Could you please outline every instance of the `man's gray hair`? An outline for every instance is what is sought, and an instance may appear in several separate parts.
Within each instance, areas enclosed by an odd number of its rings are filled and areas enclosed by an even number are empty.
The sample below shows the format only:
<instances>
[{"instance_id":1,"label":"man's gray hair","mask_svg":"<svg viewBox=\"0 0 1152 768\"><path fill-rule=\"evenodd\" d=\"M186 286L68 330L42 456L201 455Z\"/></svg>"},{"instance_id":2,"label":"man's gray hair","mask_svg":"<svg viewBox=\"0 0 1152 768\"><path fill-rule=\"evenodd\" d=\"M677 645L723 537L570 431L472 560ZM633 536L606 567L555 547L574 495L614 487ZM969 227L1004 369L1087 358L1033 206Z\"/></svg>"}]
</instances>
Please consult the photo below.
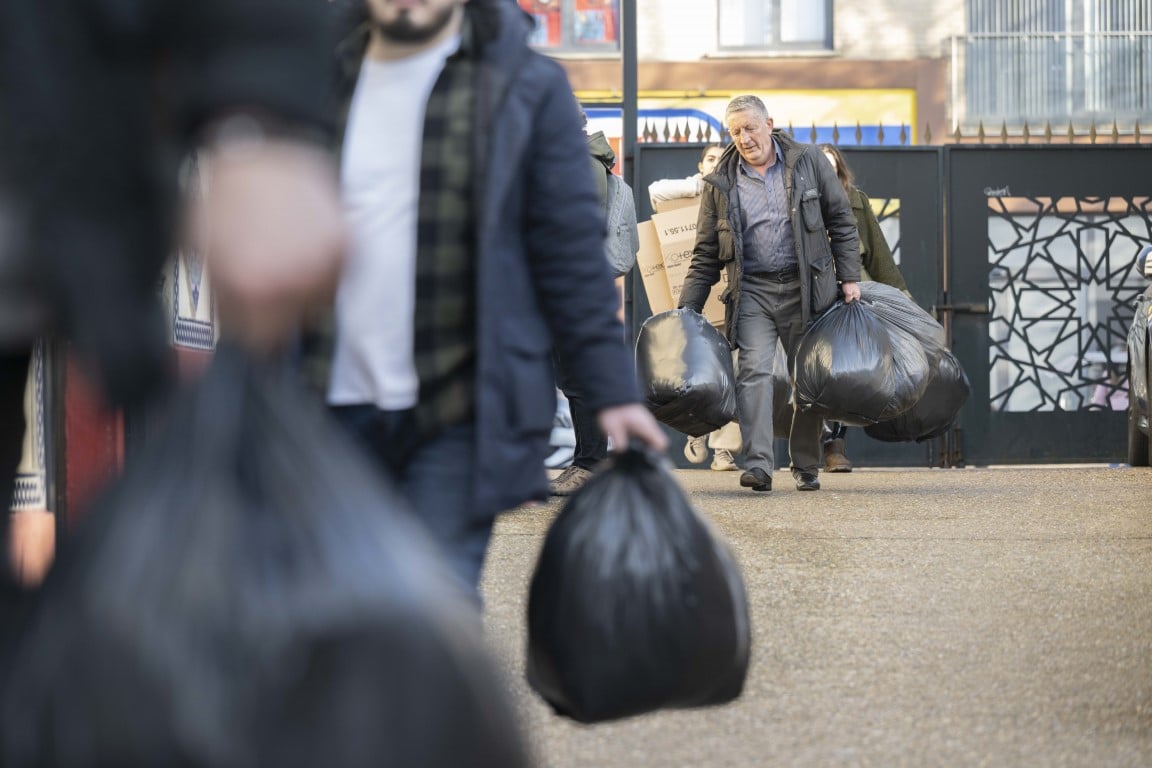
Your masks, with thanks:
<instances>
[{"instance_id":1,"label":"man's gray hair","mask_svg":"<svg viewBox=\"0 0 1152 768\"><path fill-rule=\"evenodd\" d=\"M766 120L770 117L768 111L762 100L757 96L750 94L746 94L733 97L728 104L725 111L725 117L726 121L729 116L738 112L748 111L752 112L762 119Z\"/></svg>"}]
</instances>

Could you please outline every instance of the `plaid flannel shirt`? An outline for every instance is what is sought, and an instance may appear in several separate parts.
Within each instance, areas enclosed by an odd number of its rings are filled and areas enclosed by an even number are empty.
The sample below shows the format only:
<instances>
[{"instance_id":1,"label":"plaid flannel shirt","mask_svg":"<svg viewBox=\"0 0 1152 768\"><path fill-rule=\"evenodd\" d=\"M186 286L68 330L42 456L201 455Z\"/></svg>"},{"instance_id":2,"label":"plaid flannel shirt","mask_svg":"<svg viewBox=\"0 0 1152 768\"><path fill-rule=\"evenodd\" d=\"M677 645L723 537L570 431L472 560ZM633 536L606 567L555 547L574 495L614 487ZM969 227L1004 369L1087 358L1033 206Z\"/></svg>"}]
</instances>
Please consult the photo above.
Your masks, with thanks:
<instances>
[{"instance_id":1,"label":"plaid flannel shirt","mask_svg":"<svg viewBox=\"0 0 1152 768\"><path fill-rule=\"evenodd\" d=\"M475 405L475 244L472 139L475 110L475 85L477 45L472 22L466 13L461 34L461 48L447 60L429 98L424 122L418 205L416 299L414 322L414 355L420 385L416 416L418 431L426 438L443 427L472 418ZM309 386L320 392L327 392L336 330L333 311L329 308L310 317L302 334L301 373ZM351 86L342 93L342 115L345 121L367 40L367 27L363 26L338 50L345 80Z\"/></svg>"}]
</instances>

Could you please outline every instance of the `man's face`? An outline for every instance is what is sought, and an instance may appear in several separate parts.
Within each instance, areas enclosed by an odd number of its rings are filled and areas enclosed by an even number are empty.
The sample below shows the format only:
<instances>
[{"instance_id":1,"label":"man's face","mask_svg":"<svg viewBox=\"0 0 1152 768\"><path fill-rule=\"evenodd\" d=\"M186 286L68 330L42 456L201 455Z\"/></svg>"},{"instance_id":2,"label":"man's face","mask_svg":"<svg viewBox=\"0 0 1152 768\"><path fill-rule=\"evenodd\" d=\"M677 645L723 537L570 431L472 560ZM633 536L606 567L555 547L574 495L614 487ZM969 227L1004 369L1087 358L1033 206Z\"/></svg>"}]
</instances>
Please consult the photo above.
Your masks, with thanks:
<instances>
[{"instance_id":1,"label":"man's face","mask_svg":"<svg viewBox=\"0 0 1152 768\"><path fill-rule=\"evenodd\" d=\"M468 0L366 0L369 10L376 27L384 38L393 42L404 43L421 43L432 39L449 24L457 8L463 6Z\"/></svg>"},{"instance_id":2,"label":"man's face","mask_svg":"<svg viewBox=\"0 0 1152 768\"><path fill-rule=\"evenodd\" d=\"M714 170L717 163L722 154L722 149L718 147L711 147L706 152L698 166L700 171L703 176L707 176Z\"/></svg>"},{"instance_id":3,"label":"man's face","mask_svg":"<svg viewBox=\"0 0 1152 768\"><path fill-rule=\"evenodd\" d=\"M746 110L729 114L729 132L742 158L750 165L758 168L768 165L773 157L773 147L770 135L773 127L773 118L760 118L754 112Z\"/></svg>"}]
</instances>

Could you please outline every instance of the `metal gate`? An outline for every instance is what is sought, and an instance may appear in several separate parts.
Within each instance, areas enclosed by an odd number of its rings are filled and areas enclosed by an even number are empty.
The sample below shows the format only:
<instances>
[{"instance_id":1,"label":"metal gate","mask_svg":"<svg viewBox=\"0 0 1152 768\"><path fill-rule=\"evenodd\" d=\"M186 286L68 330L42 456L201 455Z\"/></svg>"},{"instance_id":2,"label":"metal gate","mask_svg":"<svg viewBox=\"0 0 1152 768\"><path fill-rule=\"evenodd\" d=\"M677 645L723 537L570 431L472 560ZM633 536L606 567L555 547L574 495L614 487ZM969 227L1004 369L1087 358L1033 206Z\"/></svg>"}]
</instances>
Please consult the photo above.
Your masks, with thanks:
<instances>
[{"instance_id":1,"label":"metal gate","mask_svg":"<svg viewBox=\"0 0 1152 768\"><path fill-rule=\"evenodd\" d=\"M1147 285L1132 267L1140 247L1152 240L1152 150L1141 146L948 147L944 153L948 218L945 302L954 350L972 381L972 397L959 416L959 443L964 461L975 464L1122 460L1125 454L1126 416L1118 407L1126 388L1126 338L1136 297Z\"/></svg>"},{"instance_id":2,"label":"metal gate","mask_svg":"<svg viewBox=\"0 0 1152 768\"><path fill-rule=\"evenodd\" d=\"M879 443L851 429L848 454L860 466L940 466L1037 462L1122 461L1125 454L1126 339L1136 297L1148 285L1133 267L1140 246L1152 242L1152 147L1079 145L1058 146L841 147L862 188L878 204L881 224L916 302L939 318L972 384L972 393L951 434L923 445ZM642 145L636 147L635 184L640 220L651 215L646 189L657 178L689 176L695 169L702 144ZM628 292L629 327L635 333L649 313L642 285L634 279Z\"/></svg>"}]
</instances>

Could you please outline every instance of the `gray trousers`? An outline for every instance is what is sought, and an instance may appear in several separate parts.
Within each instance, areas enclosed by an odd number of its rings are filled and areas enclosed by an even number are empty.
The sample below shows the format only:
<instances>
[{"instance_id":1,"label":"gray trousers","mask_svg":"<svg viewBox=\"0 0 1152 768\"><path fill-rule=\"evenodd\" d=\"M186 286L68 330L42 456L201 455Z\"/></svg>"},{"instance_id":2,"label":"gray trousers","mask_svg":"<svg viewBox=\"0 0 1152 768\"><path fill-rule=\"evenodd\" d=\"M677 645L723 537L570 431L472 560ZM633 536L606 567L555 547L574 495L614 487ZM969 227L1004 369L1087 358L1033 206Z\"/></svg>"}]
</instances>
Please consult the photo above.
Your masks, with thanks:
<instances>
[{"instance_id":1,"label":"gray trousers","mask_svg":"<svg viewBox=\"0 0 1152 768\"><path fill-rule=\"evenodd\" d=\"M745 274L742 279L738 310L736 340L738 355L736 385L737 403L745 456L745 469L759 468L771 475L775 467L773 417L773 366L778 342L782 344L791 370L799 342L804 333L799 279L782 282L760 275ZM823 421L822 416L797 411L794 415L789 440L790 462L794 469L816 472L821 467L820 438Z\"/></svg>"}]
</instances>

